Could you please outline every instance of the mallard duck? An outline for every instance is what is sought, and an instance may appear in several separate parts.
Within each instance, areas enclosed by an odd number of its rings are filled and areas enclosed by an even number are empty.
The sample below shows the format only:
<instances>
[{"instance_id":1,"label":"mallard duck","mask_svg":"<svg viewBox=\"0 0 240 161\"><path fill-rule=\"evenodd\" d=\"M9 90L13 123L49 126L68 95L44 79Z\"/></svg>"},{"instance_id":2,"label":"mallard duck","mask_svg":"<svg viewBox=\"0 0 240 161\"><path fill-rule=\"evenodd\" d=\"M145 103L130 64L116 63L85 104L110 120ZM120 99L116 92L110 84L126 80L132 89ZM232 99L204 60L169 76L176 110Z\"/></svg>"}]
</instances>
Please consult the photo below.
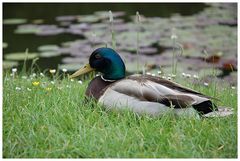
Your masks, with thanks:
<instances>
[{"instance_id":1,"label":"mallard duck","mask_svg":"<svg viewBox=\"0 0 240 161\"><path fill-rule=\"evenodd\" d=\"M211 101L211 97L205 95L191 89L189 89L171 81L162 78L157 76L145 75L136 75L126 76L125 69L126 71L125 65L119 54L111 48L97 48L91 55L89 59L89 63L84 66L70 76L72 78L88 73L95 70L101 73L102 75L95 77L89 84L85 93L87 97L92 97L102 104L108 109L124 109L128 108L132 111L138 114L147 114L153 116L160 116L171 110L177 115L187 114L194 115L198 115L207 117L216 116L224 116L232 114L232 110L225 108L219 108Z\"/></svg>"}]
</instances>

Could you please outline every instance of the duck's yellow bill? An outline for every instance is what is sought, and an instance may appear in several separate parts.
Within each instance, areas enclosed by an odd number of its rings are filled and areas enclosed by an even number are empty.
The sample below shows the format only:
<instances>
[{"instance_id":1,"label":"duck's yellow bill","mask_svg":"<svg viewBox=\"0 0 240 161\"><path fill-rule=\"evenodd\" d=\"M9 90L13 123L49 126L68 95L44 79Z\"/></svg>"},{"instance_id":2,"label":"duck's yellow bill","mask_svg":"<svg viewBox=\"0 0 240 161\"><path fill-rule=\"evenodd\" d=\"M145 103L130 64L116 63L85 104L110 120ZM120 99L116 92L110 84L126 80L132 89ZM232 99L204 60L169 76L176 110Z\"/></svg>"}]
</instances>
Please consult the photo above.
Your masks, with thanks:
<instances>
[{"instance_id":1,"label":"duck's yellow bill","mask_svg":"<svg viewBox=\"0 0 240 161\"><path fill-rule=\"evenodd\" d=\"M91 68L90 64L87 64L85 65L77 71L68 77L71 78L69 79L76 77L90 72L96 70L93 68Z\"/></svg>"}]
</instances>

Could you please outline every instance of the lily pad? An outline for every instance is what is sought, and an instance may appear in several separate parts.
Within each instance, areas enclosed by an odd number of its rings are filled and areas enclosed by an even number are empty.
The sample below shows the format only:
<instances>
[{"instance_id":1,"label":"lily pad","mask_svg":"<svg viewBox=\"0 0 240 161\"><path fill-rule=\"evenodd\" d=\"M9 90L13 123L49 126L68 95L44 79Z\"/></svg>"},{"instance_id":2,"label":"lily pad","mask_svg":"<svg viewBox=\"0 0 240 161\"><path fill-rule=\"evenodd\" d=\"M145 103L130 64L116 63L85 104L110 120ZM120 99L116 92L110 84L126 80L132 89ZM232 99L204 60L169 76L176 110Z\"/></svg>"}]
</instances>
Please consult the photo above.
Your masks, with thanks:
<instances>
[{"instance_id":1,"label":"lily pad","mask_svg":"<svg viewBox=\"0 0 240 161\"><path fill-rule=\"evenodd\" d=\"M10 60L17 60L18 61L25 60L26 56L26 53L24 52L17 52L15 53L9 53L4 56L5 59ZM37 57L38 55L38 53L28 53L27 55L27 59L33 59Z\"/></svg>"},{"instance_id":2,"label":"lily pad","mask_svg":"<svg viewBox=\"0 0 240 161\"><path fill-rule=\"evenodd\" d=\"M74 29L87 30L91 29L91 25L90 25L87 23L82 23L78 24L74 24L70 25L70 29Z\"/></svg>"},{"instance_id":3,"label":"lily pad","mask_svg":"<svg viewBox=\"0 0 240 161\"><path fill-rule=\"evenodd\" d=\"M94 15L82 15L84 16L79 16L77 19L78 22L87 22L91 23L96 22L100 20L100 18Z\"/></svg>"},{"instance_id":4,"label":"lily pad","mask_svg":"<svg viewBox=\"0 0 240 161\"><path fill-rule=\"evenodd\" d=\"M18 27L14 32L14 33L19 34L34 34L40 31L39 27L36 25L20 25L22 26L18 26Z\"/></svg>"},{"instance_id":5,"label":"lily pad","mask_svg":"<svg viewBox=\"0 0 240 161\"><path fill-rule=\"evenodd\" d=\"M10 19L4 19L3 22L4 25L14 25L26 23L28 21L25 19L16 18L12 18Z\"/></svg>"},{"instance_id":6,"label":"lily pad","mask_svg":"<svg viewBox=\"0 0 240 161\"><path fill-rule=\"evenodd\" d=\"M7 60L3 61L3 68L6 69L18 66L19 63L16 61L10 61Z\"/></svg>"},{"instance_id":7,"label":"lily pad","mask_svg":"<svg viewBox=\"0 0 240 161\"><path fill-rule=\"evenodd\" d=\"M71 25L73 23L70 21L62 21L58 24L63 27L67 27Z\"/></svg>"},{"instance_id":8,"label":"lily pad","mask_svg":"<svg viewBox=\"0 0 240 161\"><path fill-rule=\"evenodd\" d=\"M71 34L78 35L83 35L83 31L80 29L66 29L66 32Z\"/></svg>"},{"instance_id":9,"label":"lily pad","mask_svg":"<svg viewBox=\"0 0 240 161\"><path fill-rule=\"evenodd\" d=\"M56 17L56 21L73 21L77 19L77 16L75 15L68 15L64 16L60 16Z\"/></svg>"},{"instance_id":10,"label":"lily pad","mask_svg":"<svg viewBox=\"0 0 240 161\"><path fill-rule=\"evenodd\" d=\"M69 71L75 71L79 69L79 68L83 66L83 64L77 63L73 63L69 64L61 64L59 65L59 69L67 69Z\"/></svg>"},{"instance_id":11,"label":"lily pad","mask_svg":"<svg viewBox=\"0 0 240 161\"><path fill-rule=\"evenodd\" d=\"M41 51L56 51L60 48L56 45L50 45L52 44L48 45L43 45L38 47L38 50Z\"/></svg>"},{"instance_id":12,"label":"lily pad","mask_svg":"<svg viewBox=\"0 0 240 161\"><path fill-rule=\"evenodd\" d=\"M77 64L84 64L88 62L89 62L89 58L85 57L66 57L62 59L62 62L68 64L72 64L70 63Z\"/></svg>"},{"instance_id":13,"label":"lily pad","mask_svg":"<svg viewBox=\"0 0 240 161\"><path fill-rule=\"evenodd\" d=\"M34 24L41 24L45 21L42 19L36 19L31 22Z\"/></svg>"},{"instance_id":14,"label":"lily pad","mask_svg":"<svg viewBox=\"0 0 240 161\"><path fill-rule=\"evenodd\" d=\"M63 33L65 30L62 28L56 28L50 29L52 28L47 29L43 29L43 28L39 30L36 34L42 36L48 36L57 35Z\"/></svg>"},{"instance_id":15,"label":"lily pad","mask_svg":"<svg viewBox=\"0 0 240 161\"><path fill-rule=\"evenodd\" d=\"M61 54L55 51L47 51L40 53L39 57L40 56L41 57L45 57L45 58L49 57L53 57L61 55Z\"/></svg>"}]
</instances>

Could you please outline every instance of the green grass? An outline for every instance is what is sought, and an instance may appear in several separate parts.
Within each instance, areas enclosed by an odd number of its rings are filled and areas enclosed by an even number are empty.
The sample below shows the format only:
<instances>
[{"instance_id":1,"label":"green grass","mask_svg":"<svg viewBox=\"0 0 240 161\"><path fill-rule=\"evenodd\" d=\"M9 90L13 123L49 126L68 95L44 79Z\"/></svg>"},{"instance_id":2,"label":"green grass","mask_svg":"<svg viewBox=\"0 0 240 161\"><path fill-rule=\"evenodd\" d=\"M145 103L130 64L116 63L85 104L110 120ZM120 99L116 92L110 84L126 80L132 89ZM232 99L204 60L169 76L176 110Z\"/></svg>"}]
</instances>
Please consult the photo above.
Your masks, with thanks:
<instances>
[{"instance_id":1,"label":"green grass","mask_svg":"<svg viewBox=\"0 0 240 161\"><path fill-rule=\"evenodd\" d=\"M151 118L147 116L139 116L130 112L107 111L103 108L92 101L84 101L84 93L89 81L83 81L83 85L76 81L71 81L67 79L59 80L54 80L55 84L50 83L52 78L46 77L42 77L38 75L31 80L28 76L25 80L22 76L18 76L13 79L8 73L3 78L3 158L10 158L96 158L156 158L237 158L237 90L221 84L217 90L218 98L222 101L217 104L233 107L235 112L234 116L223 118L200 119L188 118L178 118L170 114L157 118ZM211 95L215 90L214 86L204 87L206 86L193 85L186 80L180 79L181 83L206 94ZM39 81L41 85L35 86L31 85L35 81ZM16 91L16 86L22 89Z\"/></svg>"}]
</instances>

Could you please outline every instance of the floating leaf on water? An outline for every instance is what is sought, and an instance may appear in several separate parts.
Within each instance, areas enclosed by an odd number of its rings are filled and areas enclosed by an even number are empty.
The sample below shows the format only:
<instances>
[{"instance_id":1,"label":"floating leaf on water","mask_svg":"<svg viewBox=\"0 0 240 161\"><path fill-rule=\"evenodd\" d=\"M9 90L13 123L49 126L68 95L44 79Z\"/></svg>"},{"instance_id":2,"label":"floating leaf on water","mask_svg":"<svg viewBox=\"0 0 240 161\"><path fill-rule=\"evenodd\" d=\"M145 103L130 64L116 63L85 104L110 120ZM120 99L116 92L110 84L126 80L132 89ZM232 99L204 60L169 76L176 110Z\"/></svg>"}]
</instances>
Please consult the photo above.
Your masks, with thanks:
<instances>
[{"instance_id":1,"label":"floating leaf on water","mask_svg":"<svg viewBox=\"0 0 240 161\"><path fill-rule=\"evenodd\" d=\"M56 45L50 45L52 44L48 45L43 45L38 47L38 50L41 51L56 51L60 48Z\"/></svg>"},{"instance_id":2,"label":"floating leaf on water","mask_svg":"<svg viewBox=\"0 0 240 161\"><path fill-rule=\"evenodd\" d=\"M62 59L62 62L68 64L74 63L75 64L84 64L88 62L89 60L89 58L87 57L66 57Z\"/></svg>"},{"instance_id":3,"label":"floating leaf on water","mask_svg":"<svg viewBox=\"0 0 240 161\"><path fill-rule=\"evenodd\" d=\"M26 56L26 53L24 52L17 52L15 53L11 53L5 54L4 58L8 60L19 60L17 61L25 60ZM33 59L37 57L38 55L38 53L28 53L27 55L27 59Z\"/></svg>"},{"instance_id":4,"label":"floating leaf on water","mask_svg":"<svg viewBox=\"0 0 240 161\"><path fill-rule=\"evenodd\" d=\"M62 48L61 48L57 51L62 54L67 54L71 53L71 49L66 47L67 48L64 47Z\"/></svg>"},{"instance_id":5,"label":"floating leaf on water","mask_svg":"<svg viewBox=\"0 0 240 161\"><path fill-rule=\"evenodd\" d=\"M94 39L101 38L101 40L103 36L106 35L106 31L102 30L98 30L94 31L87 31L83 33L84 35L87 39L93 39L96 38Z\"/></svg>"},{"instance_id":6,"label":"floating leaf on water","mask_svg":"<svg viewBox=\"0 0 240 161\"><path fill-rule=\"evenodd\" d=\"M31 22L34 24L41 24L45 21L42 19L36 19Z\"/></svg>"},{"instance_id":7,"label":"floating leaf on water","mask_svg":"<svg viewBox=\"0 0 240 161\"><path fill-rule=\"evenodd\" d=\"M26 23L28 21L25 19L16 18L12 18L10 19L4 19L3 22L4 25L14 25Z\"/></svg>"},{"instance_id":8,"label":"floating leaf on water","mask_svg":"<svg viewBox=\"0 0 240 161\"><path fill-rule=\"evenodd\" d=\"M50 29L41 29L35 34L42 36L48 36L57 35L63 33L64 33L65 30L62 28L52 28L54 29L48 28Z\"/></svg>"},{"instance_id":9,"label":"floating leaf on water","mask_svg":"<svg viewBox=\"0 0 240 161\"><path fill-rule=\"evenodd\" d=\"M81 15L83 16L78 16L77 21L80 22L87 22L91 23L96 22L100 20L100 18L94 15Z\"/></svg>"},{"instance_id":10,"label":"floating leaf on water","mask_svg":"<svg viewBox=\"0 0 240 161\"><path fill-rule=\"evenodd\" d=\"M39 27L36 25L20 25L22 26L18 26L18 27L14 32L14 33L19 34L34 34L40 31Z\"/></svg>"},{"instance_id":11,"label":"floating leaf on water","mask_svg":"<svg viewBox=\"0 0 240 161\"><path fill-rule=\"evenodd\" d=\"M83 35L83 31L80 29L66 29L65 31L68 33L76 35Z\"/></svg>"},{"instance_id":12,"label":"floating leaf on water","mask_svg":"<svg viewBox=\"0 0 240 161\"><path fill-rule=\"evenodd\" d=\"M59 69L63 70L61 69L67 69L69 71L75 71L79 69L81 67L82 67L83 64L77 63L73 63L69 64L61 64L59 65Z\"/></svg>"},{"instance_id":13,"label":"floating leaf on water","mask_svg":"<svg viewBox=\"0 0 240 161\"><path fill-rule=\"evenodd\" d=\"M3 68L6 69L18 66L19 63L16 61L12 61L4 60L3 63Z\"/></svg>"},{"instance_id":14,"label":"floating leaf on water","mask_svg":"<svg viewBox=\"0 0 240 161\"><path fill-rule=\"evenodd\" d=\"M90 25L87 23L81 23L79 24L74 24L70 25L70 29L75 29L86 30L90 30L91 29L91 25Z\"/></svg>"},{"instance_id":15,"label":"floating leaf on water","mask_svg":"<svg viewBox=\"0 0 240 161\"><path fill-rule=\"evenodd\" d=\"M50 57L60 56L61 54L55 51L47 51L40 53L39 57L40 56L41 57L47 57L45 58Z\"/></svg>"},{"instance_id":16,"label":"floating leaf on water","mask_svg":"<svg viewBox=\"0 0 240 161\"><path fill-rule=\"evenodd\" d=\"M89 44L89 41L85 39L78 39L80 40L71 41L62 43L62 45L66 47L75 46L82 47L83 45L83 47Z\"/></svg>"},{"instance_id":17,"label":"floating leaf on water","mask_svg":"<svg viewBox=\"0 0 240 161\"><path fill-rule=\"evenodd\" d=\"M71 21L62 21L58 24L61 26L65 27L66 25L66 27L71 25Z\"/></svg>"},{"instance_id":18,"label":"floating leaf on water","mask_svg":"<svg viewBox=\"0 0 240 161\"><path fill-rule=\"evenodd\" d=\"M8 43L4 42L3 42L2 46L3 48L7 48L8 47Z\"/></svg>"},{"instance_id":19,"label":"floating leaf on water","mask_svg":"<svg viewBox=\"0 0 240 161\"><path fill-rule=\"evenodd\" d=\"M65 16L60 16L56 17L56 21L73 21L77 19L77 15L67 15Z\"/></svg>"}]
</instances>

